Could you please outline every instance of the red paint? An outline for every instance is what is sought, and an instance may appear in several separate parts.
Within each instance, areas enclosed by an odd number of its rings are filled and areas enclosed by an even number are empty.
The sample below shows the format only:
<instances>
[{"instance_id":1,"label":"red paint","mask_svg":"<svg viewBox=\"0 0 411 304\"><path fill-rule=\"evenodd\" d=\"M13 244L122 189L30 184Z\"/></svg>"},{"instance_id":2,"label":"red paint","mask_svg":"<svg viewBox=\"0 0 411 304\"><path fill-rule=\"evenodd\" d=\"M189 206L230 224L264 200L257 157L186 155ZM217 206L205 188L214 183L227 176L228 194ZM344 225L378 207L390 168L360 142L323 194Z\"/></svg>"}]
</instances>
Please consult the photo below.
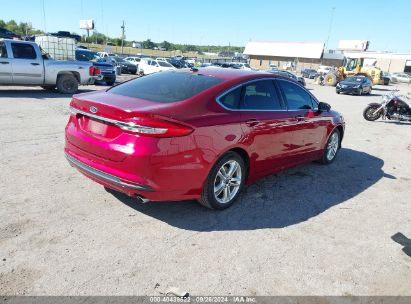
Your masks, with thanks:
<instances>
[{"instance_id":1,"label":"red paint","mask_svg":"<svg viewBox=\"0 0 411 304\"><path fill-rule=\"evenodd\" d=\"M85 174L90 178L106 186L130 195L140 195L153 201L196 199L200 197L204 182L214 163L227 151L233 149L242 149L249 159L249 171L247 183L251 183L265 175L320 158L328 137L338 125L344 126L339 114L333 111L320 113L306 110L296 111L259 112L253 111L232 111L224 109L214 99L226 90L247 80L279 77L267 74L227 69L202 69L197 73L210 74L226 81L189 99L174 103L160 103L116 95L103 91L74 95L70 107L89 113L91 105L97 107L99 116L124 122L166 128L172 130L165 136L144 135L124 130L115 125L98 121L85 116L72 114L66 127L66 139L65 152L81 162L101 171L115 176L123 180L149 187L151 192L128 189ZM258 120L257 124L245 123L253 119ZM302 120L295 117L303 116Z\"/></svg>"}]
</instances>

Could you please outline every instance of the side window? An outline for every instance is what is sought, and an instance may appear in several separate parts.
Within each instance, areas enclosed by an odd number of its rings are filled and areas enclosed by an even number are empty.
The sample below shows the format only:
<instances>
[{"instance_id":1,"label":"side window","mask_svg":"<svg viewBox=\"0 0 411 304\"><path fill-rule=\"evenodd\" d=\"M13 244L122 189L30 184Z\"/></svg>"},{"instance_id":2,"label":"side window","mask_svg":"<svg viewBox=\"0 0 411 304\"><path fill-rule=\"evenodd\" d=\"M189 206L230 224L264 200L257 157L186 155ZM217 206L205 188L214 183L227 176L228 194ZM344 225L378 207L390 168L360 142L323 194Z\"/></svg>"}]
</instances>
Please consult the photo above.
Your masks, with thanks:
<instances>
[{"instance_id":1,"label":"side window","mask_svg":"<svg viewBox=\"0 0 411 304\"><path fill-rule=\"evenodd\" d=\"M288 108L289 110L308 109L312 109L316 107L313 104L311 95L307 92L302 87L297 84L292 83L288 81L277 80L284 94L287 101Z\"/></svg>"},{"instance_id":2,"label":"side window","mask_svg":"<svg viewBox=\"0 0 411 304\"><path fill-rule=\"evenodd\" d=\"M223 96L219 98L219 102L229 109L238 109L239 107L239 103L241 99L241 94L242 88L240 85L240 87L233 90Z\"/></svg>"},{"instance_id":3,"label":"side window","mask_svg":"<svg viewBox=\"0 0 411 304\"><path fill-rule=\"evenodd\" d=\"M21 43L11 43L11 46L14 58L23 59L36 59L36 57L37 57L33 46L29 44Z\"/></svg>"},{"instance_id":4,"label":"side window","mask_svg":"<svg viewBox=\"0 0 411 304\"><path fill-rule=\"evenodd\" d=\"M154 66L158 65L157 64L157 62L155 61L151 61L151 65Z\"/></svg>"},{"instance_id":5,"label":"side window","mask_svg":"<svg viewBox=\"0 0 411 304\"><path fill-rule=\"evenodd\" d=\"M7 54L7 50L5 45L4 42L0 41L0 58L8 58Z\"/></svg>"},{"instance_id":6,"label":"side window","mask_svg":"<svg viewBox=\"0 0 411 304\"><path fill-rule=\"evenodd\" d=\"M241 101L240 109L248 110L278 110L282 109L281 103L277 94L272 80L260 80L262 81L253 82L244 86L244 95Z\"/></svg>"}]
</instances>

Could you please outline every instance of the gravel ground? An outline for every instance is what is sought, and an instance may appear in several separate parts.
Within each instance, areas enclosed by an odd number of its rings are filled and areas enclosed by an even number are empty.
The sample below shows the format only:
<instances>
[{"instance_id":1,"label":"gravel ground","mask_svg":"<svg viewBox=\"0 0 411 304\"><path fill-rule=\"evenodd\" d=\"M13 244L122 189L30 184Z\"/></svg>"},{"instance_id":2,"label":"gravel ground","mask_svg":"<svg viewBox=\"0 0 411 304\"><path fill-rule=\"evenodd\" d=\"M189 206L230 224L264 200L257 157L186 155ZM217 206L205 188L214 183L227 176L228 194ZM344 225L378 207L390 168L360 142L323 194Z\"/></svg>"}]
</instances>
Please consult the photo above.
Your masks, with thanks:
<instances>
[{"instance_id":1,"label":"gravel ground","mask_svg":"<svg viewBox=\"0 0 411 304\"><path fill-rule=\"evenodd\" d=\"M247 188L235 206L222 212L210 211L193 202L166 202L141 205L127 197L107 192L102 187L86 178L69 166L63 155L64 127L67 121L70 97L29 87L0 87L0 295L156 295L172 286L198 295L411 295L411 257L405 253L411 250L394 241L402 234L411 239L411 124L382 121L368 122L362 118L362 110L370 101L379 101L380 95L395 87L377 86L371 96L336 95L333 87L318 87L310 82L308 86L320 100L328 102L345 116L347 125L343 148L333 164L328 167L313 163L270 176ZM409 86L399 86L403 92L411 92ZM83 90L103 89L91 86Z\"/></svg>"}]
</instances>

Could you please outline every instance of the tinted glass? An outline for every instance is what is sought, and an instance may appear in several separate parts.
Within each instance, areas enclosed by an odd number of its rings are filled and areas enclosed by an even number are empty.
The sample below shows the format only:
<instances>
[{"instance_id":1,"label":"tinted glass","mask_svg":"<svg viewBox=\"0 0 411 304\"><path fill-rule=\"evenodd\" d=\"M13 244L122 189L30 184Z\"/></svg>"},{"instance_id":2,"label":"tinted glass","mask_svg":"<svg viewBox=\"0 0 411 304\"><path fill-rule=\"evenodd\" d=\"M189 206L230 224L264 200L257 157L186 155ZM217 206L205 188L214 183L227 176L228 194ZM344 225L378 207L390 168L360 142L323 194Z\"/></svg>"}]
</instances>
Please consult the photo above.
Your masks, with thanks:
<instances>
[{"instance_id":1,"label":"tinted glass","mask_svg":"<svg viewBox=\"0 0 411 304\"><path fill-rule=\"evenodd\" d=\"M23 43L11 43L12 50L14 58L25 59L36 59L36 54L34 49L32 45Z\"/></svg>"},{"instance_id":2,"label":"tinted glass","mask_svg":"<svg viewBox=\"0 0 411 304\"><path fill-rule=\"evenodd\" d=\"M239 105L239 101L241 100L241 93L242 87L240 87L236 89L219 98L219 100L222 104L228 108L233 109L238 109Z\"/></svg>"},{"instance_id":3,"label":"tinted glass","mask_svg":"<svg viewBox=\"0 0 411 304\"><path fill-rule=\"evenodd\" d=\"M158 61L158 64L163 67L172 67L172 65L170 65L170 64L163 61Z\"/></svg>"},{"instance_id":4,"label":"tinted glass","mask_svg":"<svg viewBox=\"0 0 411 304\"><path fill-rule=\"evenodd\" d=\"M288 109L292 110L301 109L313 109L315 106L312 101L311 95L307 91L297 84L292 83L288 81L284 81L278 80L278 84L279 84L284 94L287 101Z\"/></svg>"},{"instance_id":5,"label":"tinted glass","mask_svg":"<svg viewBox=\"0 0 411 304\"><path fill-rule=\"evenodd\" d=\"M282 108L273 83L271 80L264 80L255 82L245 85L244 94L241 105L241 109L250 110L277 110Z\"/></svg>"},{"instance_id":6,"label":"tinted glass","mask_svg":"<svg viewBox=\"0 0 411 304\"><path fill-rule=\"evenodd\" d=\"M97 55L97 53L86 51L82 51L76 50L75 54L76 58L76 60L83 61L97 61L101 58Z\"/></svg>"},{"instance_id":7,"label":"tinted glass","mask_svg":"<svg viewBox=\"0 0 411 304\"><path fill-rule=\"evenodd\" d=\"M114 87L109 90L110 93L158 102L169 103L184 100L194 96L224 81L218 78L196 74L176 72L162 72L153 74L130 81Z\"/></svg>"},{"instance_id":8,"label":"tinted glass","mask_svg":"<svg viewBox=\"0 0 411 304\"><path fill-rule=\"evenodd\" d=\"M6 47L4 43L5 42L0 41L0 58L8 58L7 53Z\"/></svg>"}]
</instances>

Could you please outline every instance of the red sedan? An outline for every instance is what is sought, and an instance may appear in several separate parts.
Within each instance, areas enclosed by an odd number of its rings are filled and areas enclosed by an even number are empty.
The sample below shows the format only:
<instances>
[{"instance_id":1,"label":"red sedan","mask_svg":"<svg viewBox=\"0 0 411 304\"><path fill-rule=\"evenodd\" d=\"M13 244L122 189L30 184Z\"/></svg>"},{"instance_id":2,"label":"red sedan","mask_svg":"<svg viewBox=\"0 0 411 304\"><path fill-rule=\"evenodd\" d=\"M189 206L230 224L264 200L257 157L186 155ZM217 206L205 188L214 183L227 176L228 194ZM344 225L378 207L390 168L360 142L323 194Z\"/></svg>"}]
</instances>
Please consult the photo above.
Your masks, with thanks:
<instances>
[{"instance_id":1,"label":"red sedan","mask_svg":"<svg viewBox=\"0 0 411 304\"><path fill-rule=\"evenodd\" d=\"M74 95L70 105L70 116L66 129L65 155L71 165L88 177L106 187L137 198L140 202L197 199L204 206L215 209L223 209L232 205L246 184L251 183L264 176L301 164L317 160L327 165L334 160L339 149L344 132L344 121L340 114L331 110L329 105L318 101L310 92L292 80L266 73L229 69L207 68L163 72L129 81L106 90Z\"/></svg>"}]
</instances>

